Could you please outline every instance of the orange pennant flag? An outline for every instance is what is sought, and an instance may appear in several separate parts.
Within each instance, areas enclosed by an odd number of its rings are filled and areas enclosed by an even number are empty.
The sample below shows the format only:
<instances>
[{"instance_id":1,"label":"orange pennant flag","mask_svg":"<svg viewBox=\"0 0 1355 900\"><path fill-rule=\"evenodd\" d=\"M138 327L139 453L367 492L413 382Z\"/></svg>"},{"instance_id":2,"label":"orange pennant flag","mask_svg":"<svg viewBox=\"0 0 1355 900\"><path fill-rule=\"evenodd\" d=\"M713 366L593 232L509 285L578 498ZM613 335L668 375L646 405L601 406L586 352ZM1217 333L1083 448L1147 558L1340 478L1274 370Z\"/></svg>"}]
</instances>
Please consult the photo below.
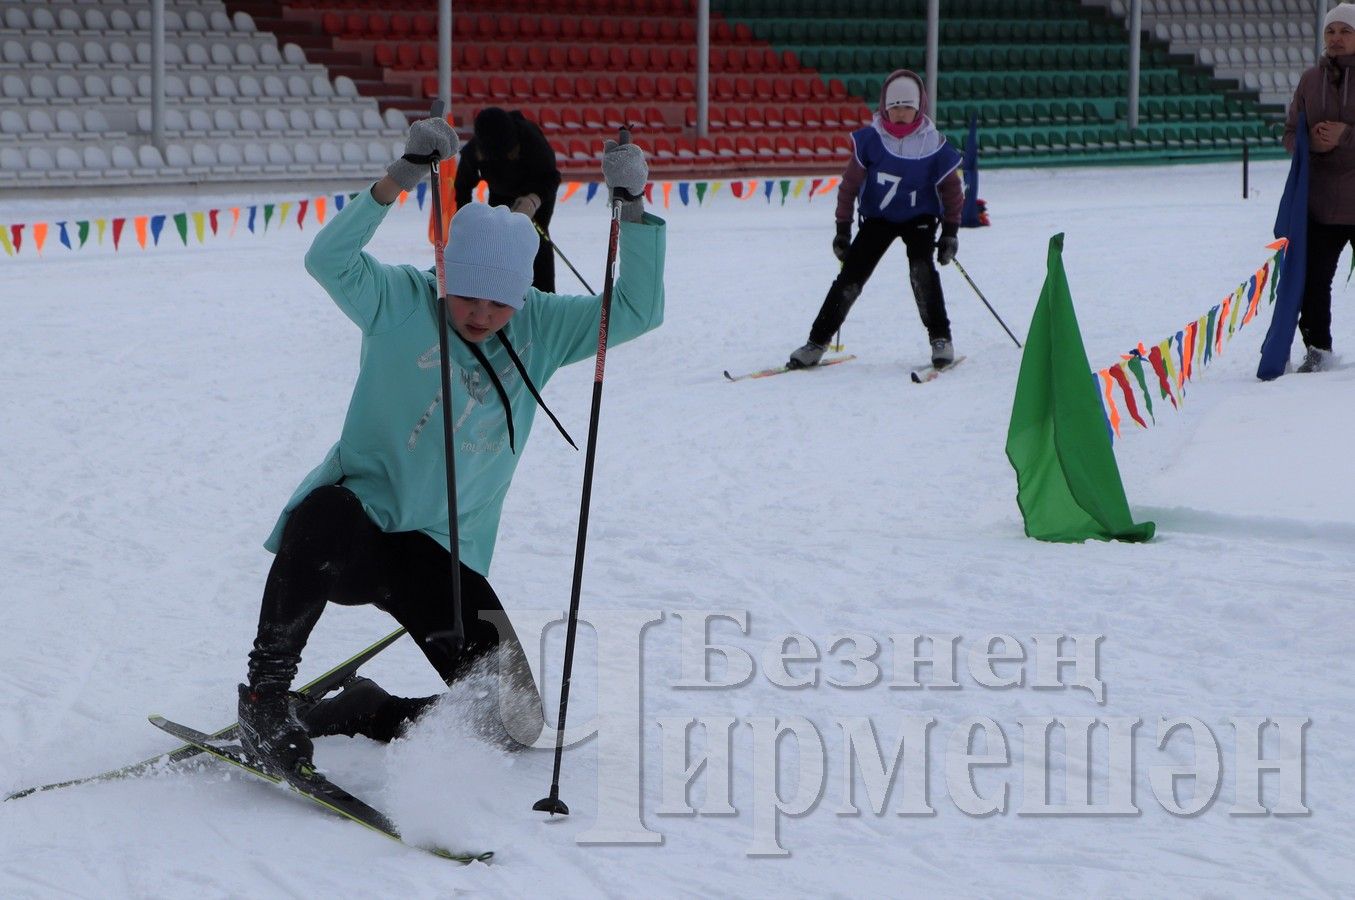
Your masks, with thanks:
<instances>
[{"instance_id":1,"label":"orange pennant flag","mask_svg":"<svg viewBox=\"0 0 1355 900\"><path fill-rule=\"evenodd\" d=\"M663 203L665 210L671 207L671 194L673 185L672 182L664 182L662 187L663 199Z\"/></svg>"},{"instance_id":2,"label":"orange pennant flag","mask_svg":"<svg viewBox=\"0 0 1355 900\"><path fill-rule=\"evenodd\" d=\"M1099 374L1103 382L1104 388L1104 395L1107 413L1113 430L1116 436L1120 437L1120 424L1121 418L1114 400L1113 393L1114 381L1107 370L1100 370Z\"/></svg>"},{"instance_id":3,"label":"orange pennant flag","mask_svg":"<svg viewBox=\"0 0 1355 900\"><path fill-rule=\"evenodd\" d=\"M134 218L134 225L136 237L139 244L142 249L146 248L148 216L139 216Z\"/></svg>"},{"instance_id":4,"label":"orange pennant flag","mask_svg":"<svg viewBox=\"0 0 1355 900\"><path fill-rule=\"evenodd\" d=\"M48 233L48 224L44 222L39 222L32 225L35 247L40 256Z\"/></svg>"},{"instance_id":5,"label":"orange pennant flag","mask_svg":"<svg viewBox=\"0 0 1355 900\"><path fill-rule=\"evenodd\" d=\"M402 207L408 199L408 191L401 191L397 199L397 205Z\"/></svg>"},{"instance_id":6,"label":"orange pennant flag","mask_svg":"<svg viewBox=\"0 0 1355 900\"><path fill-rule=\"evenodd\" d=\"M313 204L312 203L315 217L319 223L323 225L326 215L326 197L322 196L314 197Z\"/></svg>"},{"instance_id":7,"label":"orange pennant flag","mask_svg":"<svg viewBox=\"0 0 1355 900\"><path fill-rule=\"evenodd\" d=\"M234 236L240 215L240 207L236 206L231 208L232 218L232 222L230 234L230 238Z\"/></svg>"},{"instance_id":8,"label":"orange pennant flag","mask_svg":"<svg viewBox=\"0 0 1355 900\"><path fill-rule=\"evenodd\" d=\"M564 193L560 198L560 202L568 201L582 186L582 182L573 181L566 184Z\"/></svg>"}]
</instances>

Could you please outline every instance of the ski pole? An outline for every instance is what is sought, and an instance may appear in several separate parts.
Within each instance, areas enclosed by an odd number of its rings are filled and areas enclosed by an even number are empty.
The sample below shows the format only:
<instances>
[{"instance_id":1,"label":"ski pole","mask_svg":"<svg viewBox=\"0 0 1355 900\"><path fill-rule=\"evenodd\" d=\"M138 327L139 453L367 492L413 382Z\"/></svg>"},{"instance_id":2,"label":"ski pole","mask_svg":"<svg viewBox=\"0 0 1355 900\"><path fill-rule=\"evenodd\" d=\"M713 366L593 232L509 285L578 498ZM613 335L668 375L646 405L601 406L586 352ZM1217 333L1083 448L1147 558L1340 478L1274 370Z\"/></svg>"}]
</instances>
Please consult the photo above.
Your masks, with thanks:
<instances>
[{"instance_id":1,"label":"ski pole","mask_svg":"<svg viewBox=\"0 0 1355 900\"><path fill-rule=\"evenodd\" d=\"M574 567L564 656L552 778L549 796L536 802L533 810L568 816L569 808L559 797L559 786L568 701L576 636L592 483L593 478L608 335L609 315L614 283L622 201L633 198L623 188L613 188L610 204L611 219L604 286L602 294L595 371ZM618 145L630 143L630 133L624 126L619 133Z\"/></svg>"},{"instance_id":2,"label":"ski pole","mask_svg":"<svg viewBox=\"0 0 1355 900\"><path fill-rule=\"evenodd\" d=\"M596 293L579 272L572 264L559 247L551 239L542 227L538 223L532 222L542 240L546 242L560 258L590 294Z\"/></svg>"},{"instance_id":3,"label":"ski pole","mask_svg":"<svg viewBox=\"0 0 1355 900\"><path fill-rule=\"evenodd\" d=\"M958 270L993 316L1013 341L1018 348L1022 347L1021 343L1012 332L994 309L989 303L957 258L952 258L952 261Z\"/></svg>"},{"instance_id":4,"label":"ski pole","mask_svg":"<svg viewBox=\"0 0 1355 900\"><path fill-rule=\"evenodd\" d=\"M445 472L449 522L449 549L453 626L450 633L441 632L428 635L427 640L445 637L452 643L453 652L458 652L464 645L464 641L459 552L459 531L454 452L454 432L452 415L451 364L447 335L448 319L444 257L445 241L443 226L439 161L435 158L429 162L432 190L440 358L443 430L445 450ZM436 99L432 104L430 118L441 118L443 114L443 102Z\"/></svg>"}]
</instances>

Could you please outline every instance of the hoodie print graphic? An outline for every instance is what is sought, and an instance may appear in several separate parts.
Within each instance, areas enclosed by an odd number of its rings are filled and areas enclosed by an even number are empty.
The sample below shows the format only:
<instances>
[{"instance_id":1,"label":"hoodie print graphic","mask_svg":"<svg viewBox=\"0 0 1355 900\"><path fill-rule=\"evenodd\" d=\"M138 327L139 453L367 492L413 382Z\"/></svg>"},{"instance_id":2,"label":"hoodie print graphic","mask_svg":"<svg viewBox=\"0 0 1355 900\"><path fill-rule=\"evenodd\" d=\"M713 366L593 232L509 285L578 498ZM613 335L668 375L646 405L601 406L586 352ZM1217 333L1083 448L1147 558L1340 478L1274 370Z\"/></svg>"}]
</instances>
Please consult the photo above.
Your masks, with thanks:
<instances>
[{"instance_id":1,"label":"hoodie print graphic","mask_svg":"<svg viewBox=\"0 0 1355 900\"><path fill-rule=\"evenodd\" d=\"M477 363L472 369L458 368L457 373L468 397L467 405L453 424L453 433L459 432L474 409L485 402L493 388ZM440 387L409 434L406 445L409 452L413 452L417 446L423 431L442 402L442 392ZM474 442L462 442L461 449L464 453L497 452L505 444L506 434L498 441L488 439L490 429L485 427ZM416 366L421 369L439 368L441 362L439 346L435 344L416 358ZM509 388L509 379L517 377L516 367L510 362L497 372L500 381L504 386L506 392ZM520 355L525 356L530 350L530 343L521 350Z\"/></svg>"}]
</instances>

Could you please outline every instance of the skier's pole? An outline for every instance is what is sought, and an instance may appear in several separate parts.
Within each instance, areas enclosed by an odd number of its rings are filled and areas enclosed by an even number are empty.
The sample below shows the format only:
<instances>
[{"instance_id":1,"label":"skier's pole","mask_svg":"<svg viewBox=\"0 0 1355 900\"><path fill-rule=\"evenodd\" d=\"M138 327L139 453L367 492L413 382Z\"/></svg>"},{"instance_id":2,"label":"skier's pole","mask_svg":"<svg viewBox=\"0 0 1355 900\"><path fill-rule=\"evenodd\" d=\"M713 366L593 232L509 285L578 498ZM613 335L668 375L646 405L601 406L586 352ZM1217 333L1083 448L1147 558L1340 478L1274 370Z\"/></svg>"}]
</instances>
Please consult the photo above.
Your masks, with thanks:
<instances>
[{"instance_id":1,"label":"skier's pole","mask_svg":"<svg viewBox=\"0 0 1355 900\"><path fill-rule=\"evenodd\" d=\"M611 220L604 287L602 295L594 380L573 577L562 674L560 703L557 720L556 739L552 781L549 796L534 803L533 810L563 815L570 814L567 805L559 799L559 786L568 701L579 610L588 521L608 335L609 314L613 290L620 224L621 202L631 198L622 188L615 188L610 199ZM630 132L624 127L620 130L618 144L630 143Z\"/></svg>"},{"instance_id":2,"label":"skier's pole","mask_svg":"<svg viewBox=\"0 0 1355 900\"><path fill-rule=\"evenodd\" d=\"M560 258L590 294L596 293L560 249L551 239L538 223L532 222L542 240L546 242Z\"/></svg>"},{"instance_id":3,"label":"skier's pole","mask_svg":"<svg viewBox=\"0 0 1355 900\"><path fill-rule=\"evenodd\" d=\"M1018 348L1022 347L1021 343L1012 332L986 299L982 293L961 264L958 258L953 258L952 261L958 270L990 312L1013 341Z\"/></svg>"},{"instance_id":4,"label":"skier's pole","mask_svg":"<svg viewBox=\"0 0 1355 900\"><path fill-rule=\"evenodd\" d=\"M432 185L432 194L440 358L443 431L445 451L445 472L448 507L451 590L453 625L451 633L437 633L437 638L451 641L453 652L458 652L464 645L459 550L459 531L454 452L454 432L452 415L451 364L447 337L448 319L444 260L445 238L443 231L439 161L435 159L429 163ZM441 118L443 114L442 100L434 100L429 117ZM427 639L431 641L436 635L429 635Z\"/></svg>"}]
</instances>

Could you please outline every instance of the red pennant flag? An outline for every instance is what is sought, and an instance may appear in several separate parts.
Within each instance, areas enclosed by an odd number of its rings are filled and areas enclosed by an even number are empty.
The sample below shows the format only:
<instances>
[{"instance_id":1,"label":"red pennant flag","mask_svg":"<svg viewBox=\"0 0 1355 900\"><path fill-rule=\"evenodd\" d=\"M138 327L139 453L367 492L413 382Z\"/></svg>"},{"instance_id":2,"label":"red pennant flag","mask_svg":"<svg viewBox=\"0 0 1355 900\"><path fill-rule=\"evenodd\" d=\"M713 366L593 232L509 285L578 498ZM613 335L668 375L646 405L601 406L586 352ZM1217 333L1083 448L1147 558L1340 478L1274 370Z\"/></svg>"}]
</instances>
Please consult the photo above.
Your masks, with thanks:
<instances>
[{"instance_id":1,"label":"red pennant flag","mask_svg":"<svg viewBox=\"0 0 1355 900\"><path fill-rule=\"evenodd\" d=\"M308 207L309 201L305 199L301 199L299 202L299 207L297 219L298 225L300 229L304 230L304 220Z\"/></svg>"},{"instance_id":2,"label":"red pennant flag","mask_svg":"<svg viewBox=\"0 0 1355 900\"><path fill-rule=\"evenodd\" d=\"M1158 376L1160 390L1172 403L1175 409L1177 402L1170 386L1170 380L1162 354L1160 346L1154 346L1149 350L1148 358L1154 372Z\"/></svg>"},{"instance_id":3,"label":"red pennant flag","mask_svg":"<svg viewBox=\"0 0 1355 900\"><path fill-rule=\"evenodd\" d=\"M810 189L808 193L808 198L813 198L823 183L823 178L812 178Z\"/></svg>"},{"instance_id":4,"label":"red pennant flag","mask_svg":"<svg viewBox=\"0 0 1355 900\"><path fill-rule=\"evenodd\" d=\"M208 214L211 233L215 236L218 230L218 216L219 210L212 208Z\"/></svg>"},{"instance_id":5,"label":"red pennant flag","mask_svg":"<svg viewBox=\"0 0 1355 900\"><path fill-rule=\"evenodd\" d=\"M114 218L112 222L112 238L115 251L118 249L121 235L126 222L125 218Z\"/></svg>"},{"instance_id":6,"label":"red pennant flag","mask_svg":"<svg viewBox=\"0 0 1355 900\"><path fill-rule=\"evenodd\" d=\"M733 181L730 186L731 191L736 198L742 198L743 194L743 183L740 181Z\"/></svg>"},{"instance_id":7,"label":"red pennant flag","mask_svg":"<svg viewBox=\"0 0 1355 900\"><path fill-rule=\"evenodd\" d=\"M23 224L16 224L11 226L12 243L16 254L19 252L22 242L22 236Z\"/></svg>"},{"instance_id":8,"label":"red pennant flag","mask_svg":"<svg viewBox=\"0 0 1355 900\"><path fill-rule=\"evenodd\" d=\"M1127 410L1130 416L1143 428L1148 427L1138 411L1137 404L1133 396L1132 389L1121 365L1109 367L1109 374L1118 382L1124 396Z\"/></svg>"}]
</instances>

